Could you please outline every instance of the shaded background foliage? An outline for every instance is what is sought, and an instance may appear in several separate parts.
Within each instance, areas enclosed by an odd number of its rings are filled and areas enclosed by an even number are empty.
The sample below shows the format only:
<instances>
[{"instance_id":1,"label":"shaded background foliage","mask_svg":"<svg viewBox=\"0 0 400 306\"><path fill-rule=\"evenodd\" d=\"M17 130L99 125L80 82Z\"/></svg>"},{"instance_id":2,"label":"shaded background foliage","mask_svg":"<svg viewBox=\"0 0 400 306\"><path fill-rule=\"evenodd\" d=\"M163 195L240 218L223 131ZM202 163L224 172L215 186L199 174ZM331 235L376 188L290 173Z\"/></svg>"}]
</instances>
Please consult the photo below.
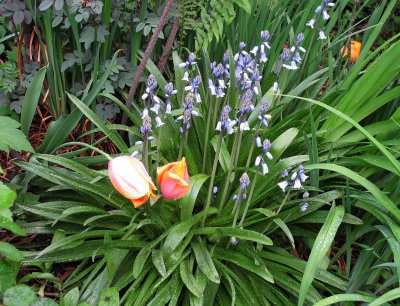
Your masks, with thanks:
<instances>
[{"instance_id":1,"label":"shaded background foliage","mask_svg":"<svg viewBox=\"0 0 400 306\"><path fill-rule=\"evenodd\" d=\"M3 203L0 226L19 235L25 233L51 235L51 243L14 248L2 245L1 267L13 281L0 288L2 292L14 285L20 263L39 267L43 273L31 276L54 282L65 295L60 295L60 302L68 305L105 303L108 296L115 304L273 304L310 304L325 305L341 301L369 302L377 305L399 298L399 180L399 45L397 33L389 32L392 25L397 25L398 1L338 1L330 13L330 20L318 22L328 40L316 40L319 32L304 25L314 16L317 4L312 1L196 1L177 1L148 61L145 70L155 76L162 92L167 80L173 81L178 93L172 100L178 117L184 96L183 70L177 67L192 51L196 51L198 63L196 72L202 75L200 116L194 119L182 153L187 157L192 189L178 204L160 200L137 210L113 189L104 170L107 160L101 156L76 157L89 147L55 155L60 148L73 144L64 142L84 116L92 121L87 136L100 131L117 148L113 153L129 154L139 148L134 143L140 139L141 112L140 97L145 87L143 76L131 110L124 108L127 91L166 3L156 1L100 2L45 0L35 7L33 2L8 1L1 6L0 13L4 18L0 30L5 33L0 40L2 113L20 121L21 128L0 116L0 123L8 124L21 143L8 143L0 149L31 150L22 134L28 135L36 110L47 108L53 119L40 146L27 162L17 163L25 171L10 184L0 186L6 194L19 194L10 210L13 199ZM269 128L260 130L260 136L271 140L274 160L268 163L271 172L257 181L249 212L242 228L232 228L235 187L241 173L246 170L253 181L256 169L246 165L257 122L257 113L249 117L251 131L244 133L236 166L233 170L234 179L222 216L217 216L215 205L221 197L219 193L206 216L205 227L200 227L218 136L211 130L207 135L207 114L214 101L207 88L211 61L221 62L225 51L239 52L239 42L246 42L245 51L261 43L260 32L267 29L271 32L271 46L259 86L260 95L253 101L257 109L264 99L271 102ZM301 192L282 193L278 186L281 171L304 164L311 181L305 187L310 194L308 210L299 214L299 204L304 202ZM176 160L179 153L179 126L171 117L166 123L160 145L162 163ZM293 71L280 70L282 50L295 44L300 31L306 36L303 45L307 50L300 69ZM215 181L221 191L233 154L234 136L225 136ZM176 19L179 28L164 74L156 67ZM341 49L355 37L363 43L357 63L352 65L344 60ZM77 262L74 272L62 284L51 274L56 262ZM120 108L132 122L127 126L120 125ZM230 87L226 100L235 104L235 87ZM280 83L277 97L270 89L276 80ZM120 138L115 129L127 132L128 139ZM154 141L150 151L151 160L156 161ZM240 242L226 248L232 236ZM91 137L91 145L100 143ZM205 170L201 169L206 155Z\"/></svg>"}]
</instances>

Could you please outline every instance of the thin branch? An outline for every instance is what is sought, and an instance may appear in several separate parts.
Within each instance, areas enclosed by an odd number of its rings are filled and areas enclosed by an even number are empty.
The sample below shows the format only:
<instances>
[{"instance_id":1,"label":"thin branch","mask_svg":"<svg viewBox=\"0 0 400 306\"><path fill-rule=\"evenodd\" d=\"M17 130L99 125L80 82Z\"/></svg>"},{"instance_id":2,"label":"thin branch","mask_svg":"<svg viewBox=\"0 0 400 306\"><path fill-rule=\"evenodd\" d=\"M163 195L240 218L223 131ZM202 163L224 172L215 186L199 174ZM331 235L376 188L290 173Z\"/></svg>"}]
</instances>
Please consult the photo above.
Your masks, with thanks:
<instances>
[{"instance_id":1,"label":"thin branch","mask_svg":"<svg viewBox=\"0 0 400 306\"><path fill-rule=\"evenodd\" d=\"M143 73L148 60L155 45L159 35L163 27L166 22L170 9L171 10L174 0L168 0L167 4L164 10L156 28L151 38L142 60L139 66L134 78L125 104L128 109L130 109L132 104L133 99L139 84L139 80ZM126 125L128 119L125 113L122 120L122 125Z\"/></svg>"},{"instance_id":2,"label":"thin branch","mask_svg":"<svg viewBox=\"0 0 400 306\"><path fill-rule=\"evenodd\" d=\"M173 44L179 28L179 17L176 17L168 38L163 51L158 67L158 68L162 74L168 58L168 54L169 54L173 46Z\"/></svg>"}]
</instances>

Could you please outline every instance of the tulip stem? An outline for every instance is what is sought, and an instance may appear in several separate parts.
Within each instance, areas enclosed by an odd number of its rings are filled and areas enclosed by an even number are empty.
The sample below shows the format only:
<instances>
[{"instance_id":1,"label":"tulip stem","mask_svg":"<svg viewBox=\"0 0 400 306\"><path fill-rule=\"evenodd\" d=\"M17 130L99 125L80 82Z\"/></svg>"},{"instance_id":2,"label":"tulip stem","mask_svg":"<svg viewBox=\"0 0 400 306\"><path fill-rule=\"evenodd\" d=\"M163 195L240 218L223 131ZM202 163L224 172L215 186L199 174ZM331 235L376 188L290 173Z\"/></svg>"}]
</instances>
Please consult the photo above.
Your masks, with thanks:
<instances>
[{"instance_id":1,"label":"tulip stem","mask_svg":"<svg viewBox=\"0 0 400 306\"><path fill-rule=\"evenodd\" d=\"M242 131L238 130L233 144L231 158L227 176L225 181L224 188L221 200L219 204L218 212L217 216L220 216L227 196L229 184L230 179L234 165L235 159L237 153L238 147L239 138L242 136Z\"/></svg>"},{"instance_id":2,"label":"tulip stem","mask_svg":"<svg viewBox=\"0 0 400 306\"><path fill-rule=\"evenodd\" d=\"M247 214L247 213L251 200L254 190L255 186L259 171L260 167L259 164L256 169L256 172L254 178L252 182L252 185L250 191L243 214L239 223L239 227L242 227L244 220Z\"/></svg>"},{"instance_id":3,"label":"tulip stem","mask_svg":"<svg viewBox=\"0 0 400 306\"><path fill-rule=\"evenodd\" d=\"M217 168L220 150L222 143L223 137L223 133L221 130L219 137L216 149L213 165L210 181L207 197L205 206L204 211L204 216L200 227L204 227L205 222L207 215L208 210L210 206L212 193L216 170Z\"/></svg>"}]
</instances>

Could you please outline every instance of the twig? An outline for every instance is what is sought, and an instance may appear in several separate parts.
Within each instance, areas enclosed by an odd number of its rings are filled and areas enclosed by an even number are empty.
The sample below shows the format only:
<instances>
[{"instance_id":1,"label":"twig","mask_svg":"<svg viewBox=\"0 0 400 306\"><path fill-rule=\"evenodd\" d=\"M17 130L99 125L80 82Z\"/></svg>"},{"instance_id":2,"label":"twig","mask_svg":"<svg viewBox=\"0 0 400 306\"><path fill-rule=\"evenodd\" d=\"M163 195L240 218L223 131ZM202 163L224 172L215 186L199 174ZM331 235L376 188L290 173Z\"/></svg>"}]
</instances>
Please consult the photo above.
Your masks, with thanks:
<instances>
[{"instance_id":1,"label":"twig","mask_svg":"<svg viewBox=\"0 0 400 306\"><path fill-rule=\"evenodd\" d=\"M145 53L136 73L134 78L125 104L128 109L130 109L132 104L133 98L136 92L137 86L138 88L140 78L142 75L146 66L148 60L153 50L159 35L167 19L169 11L170 11L175 0L169 0L164 10L156 28L154 32L146 49ZM128 119L126 114L124 114L122 120L122 125L126 125Z\"/></svg>"},{"instance_id":2,"label":"twig","mask_svg":"<svg viewBox=\"0 0 400 306\"><path fill-rule=\"evenodd\" d=\"M176 17L168 38L164 48L163 51L158 67L159 70L162 74L165 67L168 57L167 57L171 50L177 34L179 27L179 17Z\"/></svg>"}]
</instances>

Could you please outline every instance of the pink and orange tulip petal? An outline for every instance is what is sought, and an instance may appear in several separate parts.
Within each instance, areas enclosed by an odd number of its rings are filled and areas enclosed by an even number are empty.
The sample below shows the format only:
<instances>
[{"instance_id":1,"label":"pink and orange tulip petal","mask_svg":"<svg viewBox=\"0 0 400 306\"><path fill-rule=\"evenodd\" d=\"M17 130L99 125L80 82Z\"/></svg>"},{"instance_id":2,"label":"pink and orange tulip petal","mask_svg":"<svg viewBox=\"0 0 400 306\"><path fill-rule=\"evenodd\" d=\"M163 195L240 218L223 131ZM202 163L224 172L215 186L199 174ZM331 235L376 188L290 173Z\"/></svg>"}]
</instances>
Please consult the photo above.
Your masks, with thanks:
<instances>
[{"instance_id":1,"label":"pink and orange tulip petal","mask_svg":"<svg viewBox=\"0 0 400 306\"><path fill-rule=\"evenodd\" d=\"M115 189L126 198L132 201L133 205L137 208L147 201L151 197L156 198L152 190L156 190L156 187L147 172L141 161L131 156L120 156L111 160L108 165L108 171L111 182Z\"/></svg>"},{"instance_id":2,"label":"pink and orange tulip petal","mask_svg":"<svg viewBox=\"0 0 400 306\"><path fill-rule=\"evenodd\" d=\"M181 198L187 194L190 190L189 179L186 162L184 156L181 161L173 162L158 168L157 170L158 178L158 183L161 189L161 192L166 200L176 200Z\"/></svg>"}]
</instances>

